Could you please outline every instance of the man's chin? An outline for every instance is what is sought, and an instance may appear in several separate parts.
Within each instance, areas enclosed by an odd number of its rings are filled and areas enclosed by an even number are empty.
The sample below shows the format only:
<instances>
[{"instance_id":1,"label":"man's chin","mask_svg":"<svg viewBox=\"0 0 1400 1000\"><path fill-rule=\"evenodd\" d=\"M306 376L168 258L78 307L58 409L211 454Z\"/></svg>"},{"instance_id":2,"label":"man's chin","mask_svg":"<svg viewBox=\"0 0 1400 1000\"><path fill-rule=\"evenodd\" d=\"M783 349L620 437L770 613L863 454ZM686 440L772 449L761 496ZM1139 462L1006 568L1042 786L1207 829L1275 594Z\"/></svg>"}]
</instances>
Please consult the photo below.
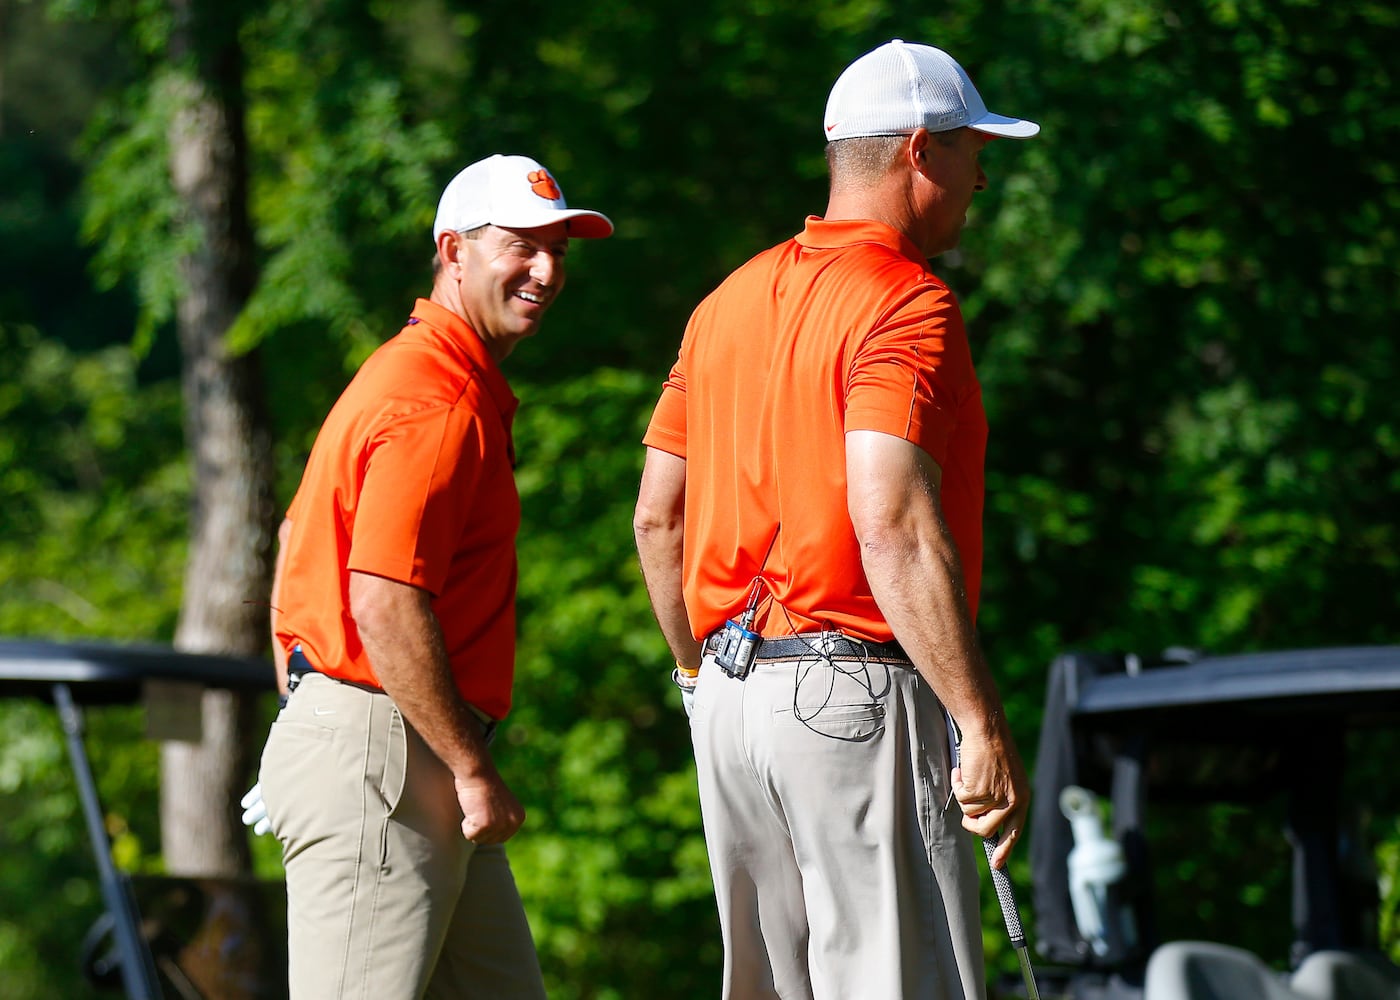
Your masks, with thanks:
<instances>
[{"instance_id":1,"label":"man's chin","mask_svg":"<svg viewBox=\"0 0 1400 1000\"><path fill-rule=\"evenodd\" d=\"M542 304L526 303L521 300L520 304L513 312L514 320L522 327L537 328L542 320L548 307Z\"/></svg>"}]
</instances>

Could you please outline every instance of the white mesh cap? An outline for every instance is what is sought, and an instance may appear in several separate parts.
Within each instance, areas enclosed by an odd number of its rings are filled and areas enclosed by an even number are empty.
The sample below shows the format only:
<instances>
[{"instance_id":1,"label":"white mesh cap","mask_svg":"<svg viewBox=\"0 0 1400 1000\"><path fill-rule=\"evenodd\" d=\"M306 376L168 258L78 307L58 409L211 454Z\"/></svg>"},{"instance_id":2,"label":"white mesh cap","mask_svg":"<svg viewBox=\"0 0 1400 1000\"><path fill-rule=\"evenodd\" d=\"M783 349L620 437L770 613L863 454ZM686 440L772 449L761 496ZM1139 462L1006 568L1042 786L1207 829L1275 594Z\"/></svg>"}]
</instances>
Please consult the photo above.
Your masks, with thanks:
<instances>
[{"instance_id":1,"label":"white mesh cap","mask_svg":"<svg viewBox=\"0 0 1400 1000\"><path fill-rule=\"evenodd\" d=\"M569 237L600 238L613 234L613 224L601 213L584 209L569 209L557 182L546 168L530 157L497 154L467 166L450 181L441 197L433 229L434 241L444 230L465 231L489 224L517 229L542 227L560 221L566 221Z\"/></svg>"},{"instance_id":2,"label":"white mesh cap","mask_svg":"<svg viewBox=\"0 0 1400 1000\"><path fill-rule=\"evenodd\" d=\"M965 126L995 136L1020 139L1036 136L1040 127L1034 122L990 113L966 72L951 56L937 48L895 39L856 59L835 82L827 104L824 122L826 141L866 136L897 134L923 127L934 133Z\"/></svg>"}]
</instances>

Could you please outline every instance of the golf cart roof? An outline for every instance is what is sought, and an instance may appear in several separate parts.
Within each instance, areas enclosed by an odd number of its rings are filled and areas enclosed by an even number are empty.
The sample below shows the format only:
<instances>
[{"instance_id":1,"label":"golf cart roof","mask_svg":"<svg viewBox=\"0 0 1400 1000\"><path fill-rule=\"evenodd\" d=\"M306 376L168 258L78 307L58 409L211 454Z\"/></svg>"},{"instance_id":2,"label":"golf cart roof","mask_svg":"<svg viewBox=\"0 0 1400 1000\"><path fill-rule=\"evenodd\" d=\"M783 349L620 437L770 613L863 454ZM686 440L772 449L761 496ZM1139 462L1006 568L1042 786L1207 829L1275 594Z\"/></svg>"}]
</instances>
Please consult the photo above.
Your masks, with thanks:
<instances>
[{"instance_id":1,"label":"golf cart roof","mask_svg":"<svg viewBox=\"0 0 1400 1000\"><path fill-rule=\"evenodd\" d=\"M51 701L54 684L68 684L74 700L82 704L136 703L142 699L145 684L150 681L184 682L204 686L265 693L275 687L275 675L271 662L262 658L184 653L165 646L86 642L62 642L0 639L0 698L32 697Z\"/></svg>"},{"instance_id":2,"label":"golf cart roof","mask_svg":"<svg viewBox=\"0 0 1400 1000\"><path fill-rule=\"evenodd\" d=\"M1125 659L1126 672L1073 671L1068 678L1067 709L1079 727L1091 729L1119 724L1137 725L1168 713L1179 721L1181 711L1221 709L1238 718L1241 714L1260 715L1337 713L1367 715L1400 711L1400 647L1346 647L1296 650L1201 658L1182 664L1171 663L1134 669L1133 658Z\"/></svg>"},{"instance_id":3,"label":"golf cart roof","mask_svg":"<svg viewBox=\"0 0 1400 1000\"><path fill-rule=\"evenodd\" d=\"M1039 808L1056 817L1059 789L1075 783L1107 795L1126 754L1137 759L1157 798L1246 799L1271 795L1288 775L1295 752L1311 743L1316 750L1338 734L1381 726L1400 728L1400 646L1309 649L1207 657L1176 651L1147 662L1129 654L1067 653L1051 664L1037 764Z\"/></svg>"}]
</instances>

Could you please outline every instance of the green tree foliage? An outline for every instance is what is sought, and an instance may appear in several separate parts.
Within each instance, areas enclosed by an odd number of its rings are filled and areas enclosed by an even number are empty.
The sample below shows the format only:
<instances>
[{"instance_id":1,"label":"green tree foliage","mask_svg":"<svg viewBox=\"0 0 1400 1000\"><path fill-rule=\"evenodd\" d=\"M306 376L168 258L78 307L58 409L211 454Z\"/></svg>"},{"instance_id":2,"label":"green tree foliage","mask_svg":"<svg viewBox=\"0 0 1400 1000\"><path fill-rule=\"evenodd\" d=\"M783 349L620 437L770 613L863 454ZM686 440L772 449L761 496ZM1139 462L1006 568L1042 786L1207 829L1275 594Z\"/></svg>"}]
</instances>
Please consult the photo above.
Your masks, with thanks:
<instances>
[{"instance_id":1,"label":"green tree foliage","mask_svg":"<svg viewBox=\"0 0 1400 1000\"><path fill-rule=\"evenodd\" d=\"M1006 0L927 7L894 0L723 0L658 7L603 0L524 13L517 4L447 0L240 3L260 282L233 338L262 347L281 444L280 500L289 500L316 427L351 371L428 287L429 231L438 191L464 163L494 151L534 154L556 171L570 200L611 214L618 236L570 250L570 285L540 335L507 362L521 398L521 643L516 710L502 733L501 763L531 814L513 850L553 993L561 997L710 996L718 955L685 729L631 555L630 516L643 423L691 307L731 269L824 207L820 114L832 78L851 58L893 36L942 44L971 70L990 106L1041 121L1040 139L994 144L983 157L991 185L976 201L960 251L934 263L963 300L992 422L982 631L1024 750L1034 748L1046 662L1069 645L1152 651L1181 644L1223 651L1398 641L1394 603L1400 547L1393 510L1400 483L1400 414L1393 321L1400 303L1400 127L1393 58L1400 22L1394 5L1303 0ZM35 148L11 72L0 109L0 334L1 633L168 637L175 618L188 480L180 460L176 389L152 377L168 370L177 248L164 168L164 25L152 4L95 4L95 20L49 28L108 39L99 113L65 113L89 125L82 146ZM1271 858L1273 829L1227 810L1175 836L1167 878L1214 886L1214 859ZM1274 953L1283 912L1272 871L1219 890L1239 898L1180 918ZM1395 802L1383 801L1367 825L1386 884L1385 942L1398 955ZM58 182L82 176L98 297L55 241L77 224ZM36 908L57 866L12 873ZM987 948L1002 968L1009 959L994 902L988 899ZM5 930L0 956L51 954ZM38 798L0 798L8 821L56 796ZM1378 770L1362 788L1386 801L1394 780ZM142 369L125 353L90 349L137 338Z\"/></svg>"},{"instance_id":2,"label":"green tree foliage","mask_svg":"<svg viewBox=\"0 0 1400 1000\"><path fill-rule=\"evenodd\" d=\"M1400 545L1392 511L1400 482L1393 317L1400 303L1395 153L1400 146L1393 68L1383 54L1396 39L1400 18L1378 5L1093 3L1027 5L1029 44L1002 57L1001 80L1019 80L1045 126L1044 141L989 151L993 185L966 237L962 282L973 328L987 336L978 364L994 425L989 462L988 607L981 626L1027 716L1040 695L1036 666L1067 645L1153 650L1181 644L1223 651L1396 641L1393 588ZM1277 957L1290 928L1279 917L1278 823L1214 820L1208 853L1201 848L1201 817L1186 815L1159 830L1164 929L1222 928L1220 936ZM1243 902L1201 914L1174 887L1214 884ZM1360 783L1361 800L1392 809L1390 781ZM1394 837L1388 818L1370 826L1368 840ZM1242 876L1242 892L1227 889L1231 870Z\"/></svg>"},{"instance_id":3,"label":"green tree foliage","mask_svg":"<svg viewBox=\"0 0 1400 1000\"><path fill-rule=\"evenodd\" d=\"M0 533L0 577L6 581L4 601L0 602L0 634L63 637L94 635L138 639L169 634L178 602L189 479L181 453L178 387L168 382L138 389L133 355L123 346L77 356L54 340L45 340L32 328L0 325L0 352L6 359L6 377L0 384L0 507L4 512L4 529Z\"/></svg>"},{"instance_id":4,"label":"green tree foliage","mask_svg":"<svg viewBox=\"0 0 1400 1000\"><path fill-rule=\"evenodd\" d=\"M720 958L685 716L670 682L666 647L651 621L631 536L631 512L641 459L637 448L617 444L639 441L656 386L644 376L607 369L557 384L525 387L516 434L524 521L537 527L522 537L520 590L521 630L516 706L504 728L499 760L531 812L513 853L513 862L551 980L550 996L616 998L635 996L640 983L684 997L712 993Z\"/></svg>"},{"instance_id":5,"label":"green tree foliage","mask_svg":"<svg viewBox=\"0 0 1400 1000\"><path fill-rule=\"evenodd\" d=\"M1393 640L1395 624L1383 580L1394 576L1398 537L1387 510L1397 487L1395 347L1388 333L1397 304L1396 149L1400 125L1392 100L1394 74L1382 54L1400 22L1390 9L1300 3L1094 4L1040 6L1033 67L1048 140L1027 151L1029 175L1010 178L968 304L990 338L980 366L993 407L996 519L1006 530L990 569L1035 586L1004 607L1046 606L1068 581L1083 600L1060 611L1052 646L1087 637L1150 648L1178 642L1223 649ZM1025 574L1022 569L1049 556L1073 575ZM1115 83L1083 96L1088 73ZM1094 558L1101 547L1133 553L1125 560ZM969 258L987 246L974 237ZM1015 240L1028 229L1045 239Z\"/></svg>"}]
</instances>

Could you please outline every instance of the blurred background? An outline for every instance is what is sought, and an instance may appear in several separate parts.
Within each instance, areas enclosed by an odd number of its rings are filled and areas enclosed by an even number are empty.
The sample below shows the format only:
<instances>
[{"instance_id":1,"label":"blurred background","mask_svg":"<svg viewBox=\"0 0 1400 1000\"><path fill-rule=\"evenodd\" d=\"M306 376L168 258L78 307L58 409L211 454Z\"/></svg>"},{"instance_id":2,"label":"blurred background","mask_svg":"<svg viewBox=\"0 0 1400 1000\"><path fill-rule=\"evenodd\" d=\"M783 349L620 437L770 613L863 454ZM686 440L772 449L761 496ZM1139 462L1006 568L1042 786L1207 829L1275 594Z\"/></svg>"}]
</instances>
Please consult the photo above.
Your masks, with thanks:
<instances>
[{"instance_id":1,"label":"blurred background","mask_svg":"<svg viewBox=\"0 0 1400 1000\"><path fill-rule=\"evenodd\" d=\"M1064 649L1242 651L1400 642L1400 384L1396 335L1400 301L1400 6L1378 0L1018 0L712 0L522 5L490 0L0 0L0 636L170 641L185 649L264 655L271 542L320 421L355 368L430 289L431 225L440 189L466 163L494 152L530 154L555 172L570 202L609 213L618 235L571 248L569 286L541 330L505 363L522 404L516 434L522 504L518 703L497 744L502 770L530 812L512 853L553 997L714 996L720 954L684 719L636 566L630 524L645 424L692 307L737 263L794 233L826 204L821 117L830 84L850 60L893 36L945 47L969 70L990 108L1041 122L1039 139L992 144L961 248L932 262L962 301L991 423L981 632L1025 755L1034 756L1049 662ZM12 999L95 996L76 970L77 941L101 905L56 722L43 705L0 702L0 993ZM270 837L247 844L232 801L249 784L270 716L263 704L233 708L233 737L184 748L147 741L137 708L94 721L93 757L119 864L134 874L213 867L280 874ZM1163 929L1200 928L1270 955L1287 943L1286 852L1260 848L1248 816L1224 807L1194 835L1193 854L1254 860L1225 887L1194 860L1163 873L1174 891ZM1375 765L1363 825L1377 862L1383 948L1400 958L1400 787L1392 762ZM168 797L189 785L191 755L214 768L206 820L173 817ZM991 897L985 934L991 962L1016 968Z\"/></svg>"}]
</instances>

